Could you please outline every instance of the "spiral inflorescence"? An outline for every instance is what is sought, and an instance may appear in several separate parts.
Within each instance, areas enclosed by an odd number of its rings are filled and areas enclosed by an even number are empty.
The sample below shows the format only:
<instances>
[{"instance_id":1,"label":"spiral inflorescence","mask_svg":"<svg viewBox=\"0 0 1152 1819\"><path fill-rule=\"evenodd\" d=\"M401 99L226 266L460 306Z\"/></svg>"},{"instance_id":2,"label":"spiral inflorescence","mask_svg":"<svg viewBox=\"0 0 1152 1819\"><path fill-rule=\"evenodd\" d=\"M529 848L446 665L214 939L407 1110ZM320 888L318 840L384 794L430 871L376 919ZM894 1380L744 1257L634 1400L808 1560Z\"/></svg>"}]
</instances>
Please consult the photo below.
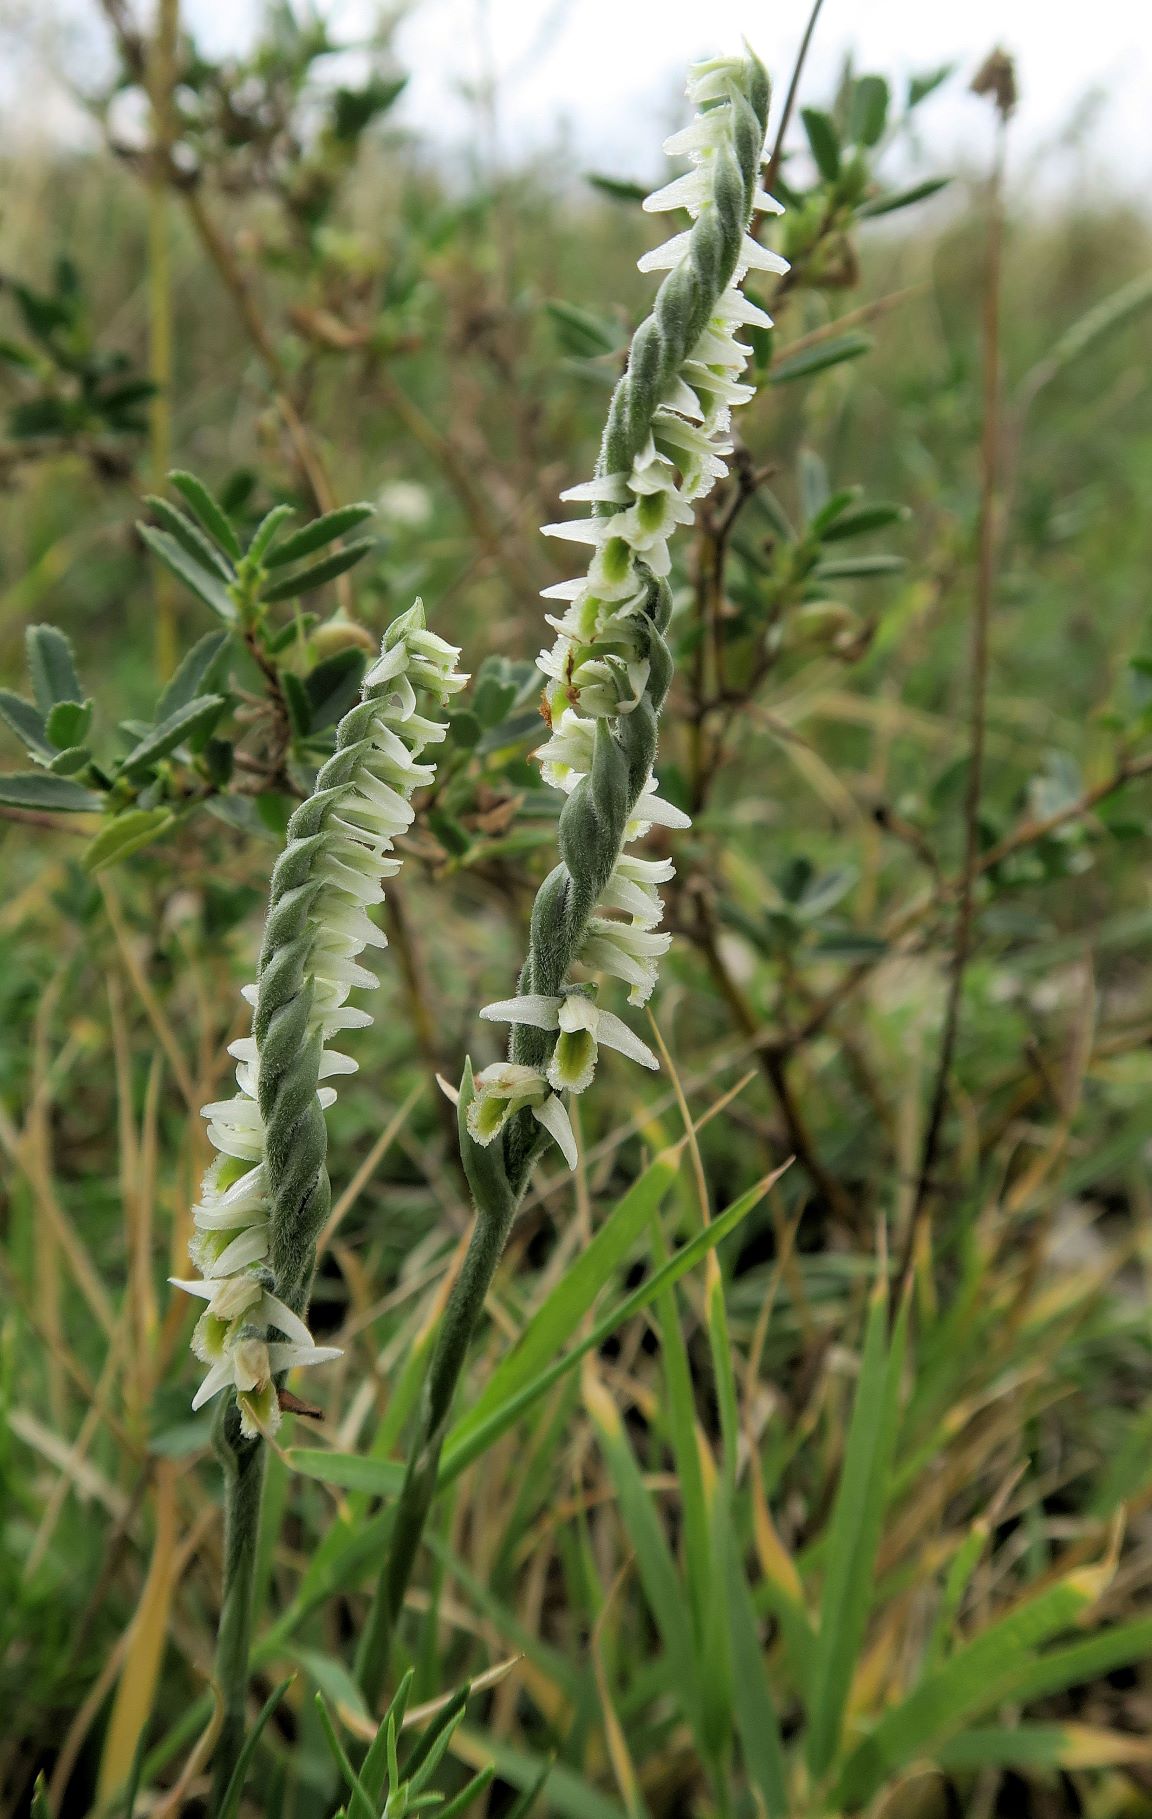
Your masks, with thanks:
<instances>
[{"instance_id":1,"label":"spiral inflorescence","mask_svg":"<svg viewBox=\"0 0 1152 1819\"><path fill-rule=\"evenodd\" d=\"M238 1089L233 1098L203 1108L218 1157L204 1179L192 1252L203 1278L179 1284L208 1303L194 1335L194 1350L210 1368L193 1402L196 1407L228 1387L235 1391L239 1431L246 1440L275 1430L281 1413L275 1380L294 1365L321 1363L339 1355L335 1348L315 1346L305 1321L318 1240L330 1205L324 1112L337 1095L327 1080L356 1070L355 1060L330 1045L338 1033L370 1024L370 1013L347 1003L351 992L378 983L358 959L365 947L387 945L368 912L384 898L383 881L400 869L393 842L412 823L411 794L434 777L434 766L416 762L426 746L444 739L447 726L435 715L466 680L453 670L458 651L427 631L420 602L386 633L380 657L366 675L361 702L340 721L334 752L288 823L286 847L274 870L257 983L243 989L254 1010L253 1035L232 1044Z\"/></svg>"},{"instance_id":2,"label":"spiral inflorescence","mask_svg":"<svg viewBox=\"0 0 1152 1819\"><path fill-rule=\"evenodd\" d=\"M689 818L659 797L653 772L659 714L672 679L673 661L665 635L672 608L668 539L726 470L731 409L753 394L738 378L751 351L736 338L741 325L771 326L770 319L738 289L747 269L784 272L787 263L749 235L754 211L780 207L758 188L769 102L769 80L752 53L694 66L687 91L700 110L691 125L665 143L670 155L687 154L693 168L647 200L650 212L685 207L694 225L639 261L642 270L667 270L650 315L635 333L626 370L613 393L594 478L562 496L592 506L590 517L547 526L545 533L592 547L587 574L547 589L545 598L567 602L552 649L540 655L551 736L539 753L545 778L568 795L557 830L561 860L540 887L533 910L529 950L515 998L487 1006L482 1016L513 1025L509 1062L482 1071L468 1113L468 1132L483 1146L502 1134L506 1181L519 1194L547 1129L572 1161L574 1146L560 1093L583 1090L593 1076L598 1045L613 1047L652 1068L657 1059L621 1019L598 1006L596 983L571 983L572 968L624 980L632 1004L646 1003L670 936L657 930L663 912L656 886L672 876L672 865L624 851L654 824L683 829Z\"/></svg>"}]
</instances>

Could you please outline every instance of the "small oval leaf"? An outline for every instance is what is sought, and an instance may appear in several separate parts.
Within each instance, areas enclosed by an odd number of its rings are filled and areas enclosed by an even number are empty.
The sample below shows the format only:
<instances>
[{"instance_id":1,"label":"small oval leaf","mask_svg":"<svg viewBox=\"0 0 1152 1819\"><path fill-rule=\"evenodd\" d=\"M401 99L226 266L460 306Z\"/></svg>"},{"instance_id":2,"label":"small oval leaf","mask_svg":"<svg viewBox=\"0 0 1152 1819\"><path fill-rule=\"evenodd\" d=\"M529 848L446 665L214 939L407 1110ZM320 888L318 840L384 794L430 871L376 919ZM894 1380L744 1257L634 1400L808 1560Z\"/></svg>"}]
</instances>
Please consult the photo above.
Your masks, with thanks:
<instances>
[{"instance_id":1,"label":"small oval leaf","mask_svg":"<svg viewBox=\"0 0 1152 1819\"><path fill-rule=\"evenodd\" d=\"M0 803L28 809L70 812L98 812L104 805L103 797L66 778L40 772L0 775Z\"/></svg>"},{"instance_id":2,"label":"small oval leaf","mask_svg":"<svg viewBox=\"0 0 1152 1819\"><path fill-rule=\"evenodd\" d=\"M134 809L115 816L96 836L84 853L82 862L86 871L94 873L126 858L157 838L175 823L176 816L168 809L156 808L147 810Z\"/></svg>"}]
</instances>

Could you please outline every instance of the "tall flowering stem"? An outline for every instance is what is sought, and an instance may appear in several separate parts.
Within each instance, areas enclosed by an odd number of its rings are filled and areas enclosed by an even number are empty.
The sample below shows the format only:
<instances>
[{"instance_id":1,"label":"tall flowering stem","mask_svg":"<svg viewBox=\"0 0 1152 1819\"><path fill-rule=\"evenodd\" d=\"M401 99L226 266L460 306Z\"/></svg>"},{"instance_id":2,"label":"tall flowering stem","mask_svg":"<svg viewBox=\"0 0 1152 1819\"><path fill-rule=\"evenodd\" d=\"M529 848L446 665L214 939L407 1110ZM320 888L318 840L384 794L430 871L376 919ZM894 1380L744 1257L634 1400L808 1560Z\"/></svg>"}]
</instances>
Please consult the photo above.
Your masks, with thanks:
<instances>
[{"instance_id":1,"label":"tall flowering stem","mask_svg":"<svg viewBox=\"0 0 1152 1819\"><path fill-rule=\"evenodd\" d=\"M694 66L687 91L699 110L692 124L665 144L670 155L687 155L692 168L647 200L651 212L686 208L693 225L640 261L641 270L667 270L651 314L634 336L627 368L613 395L595 476L563 497L592 506L590 517L545 527L545 533L591 547L587 573L546 591L567 608L552 624L557 642L540 657L551 736L540 753L544 777L568 796L559 820L560 861L538 890L517 997L487 1006L481 1016L513 1025L509 1060L464 1077L460 1099L461 1150L478 1212L473 1241L443 1321L395 1521L390 1556L362 1643L360 1669L365 1695L379 1698L394 1629L432 1495L452 1394L490 1282L537 1157L550 1137L572 1167L577 1155L564 1097L589 1086L601 1044L654 1068L658 1059L620 1017L598 1005L598 974L625 981L631 1004L645 1004L670 937L656 931L663 912L656 886L673 875L670 863L628 854L625 848L655 824L686 828L689 819L660 799L654 774L658 720L674 665L665 637L671 612L669 538L726 470L731 408L753 394L738 378L751 351L737 339L740 326L771 322L738 288L749 268L782 272L787 264L747 232L755 209L780 210L759 186L769 103L768 76L752 54Z\"/></svg>"},{"instance_id":2,"label":"tall flowering stem","mask_svg":"<svg viewBox=\"0 0 1152 1819\"><path fill-rule=\"evenodd\" d=\"M368 912L384 898L383 881L400 869L393 842L412 822L411 794L434 777L434 766L416 762L425 748L447 736L439 710L467 680L453 669L458 651L427 631L420 602L391 626L363 685L362 698L338 727L335 750L288 824L286 847L274 871L257 983L243 991L254 1008L253 1035L235 1042L237 1092L203 1108L217 1156L203 1181L191 1254L202 1275L176 1284L208 1304L194 1332L193 1349L209 1368L192 1405L222 1396L213 1439L225 1482L225 1567L216 1674L225 1712L215 1757L217 1805L223 1796L243 1742L252 1602L267 1437L280 1425L282 1385L289 1369L336 1359L339 1350L315 1344L305 1322L318 1241L330 1205L325 1111L337 1095L327 1080L356 1071L356 1061L333 1046L335 1037L371 1023L371 1014L348 1003L352 992L378 983L358 959L365 947L387 945Z\"/></svg>"}]
</instances>

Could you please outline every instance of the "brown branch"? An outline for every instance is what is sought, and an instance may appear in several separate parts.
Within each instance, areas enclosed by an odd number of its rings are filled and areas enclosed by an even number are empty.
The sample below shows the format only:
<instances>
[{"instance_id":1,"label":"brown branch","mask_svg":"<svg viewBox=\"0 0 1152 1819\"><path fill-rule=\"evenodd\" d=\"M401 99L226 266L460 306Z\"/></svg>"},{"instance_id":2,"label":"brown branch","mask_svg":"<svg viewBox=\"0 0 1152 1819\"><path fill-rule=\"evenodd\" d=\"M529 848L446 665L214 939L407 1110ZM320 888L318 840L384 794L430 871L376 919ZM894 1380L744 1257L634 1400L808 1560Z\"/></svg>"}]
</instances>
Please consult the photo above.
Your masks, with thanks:
<instances>
[{"instance_id":1,"label":"brown branch","mask_svg":"<svg viewBox=\"0 0 1152 1819\"><path fill-rule=\"evenodd\" d=\"M267 779L265 787L279 789L291 795L297 792L287 771L287 760L293 738L291 718L279 671L267 653L261 639L250 626L244 633L244 643L266 684L266 702L273 724L270 752L264 762Z\"/></svg>"},{"instance_id":2,"label":"brown branch","mask_svg":"<svg viewBox=\"0 0 1152 1819\"><path fill-rule=\"evenodd\" d=\"M917 283L868 302L800 336L778 352L772 362L772 370L812 347L817 346L852 328L871 322L901 306L906 302L927 292L927 283Z\"/></svg>"},{"instance_id":3,"label":"brown branch","mask_svg":"<svg viewBox=\"0 0 1152 1819\"><path fill-rule=\"evenodd\" d=\"M489 558L498 566L504 564L512 569L518 584L535 594L539 580L510 550L501 525L492 522L489 505L473 478L468 458L431 421L416 402L403 391L390 374L381 374L379 380L385 403L412 438L438 465L456 493L471 526Z\"/></svg>"},{"instance_id":4,"label":"brown branch","mask_svg":"<svg viewBox=\"0 0 1152 1819\"><path fill-rule=\"evenodd\" d=\"M174 160L175 131L171 111L171 83L174 72L169 68L168 116L164 121L156 113L154 139L146 169L154 197L161 182L181 197L199 241L233 300L250 341L272 380L276 406L318 513L332 511L337 503L323 458L293 398L290 378L230 245L206 209L200 182L190 181ZM127 68L139 79L147 80L149 62L142 40L120 0L101 0L102 9L113 31ZM165 0L171 15L160 31L168 36L168 62L174 57L178 12L171 0ZM335 581L338 600L346 616L353 617L350 579L346 574Z\"/></svg>"},{"instance_id":5,"label":"brown branch","mask_svg":"<svg viewBox=\"0 0 1152 1819\"><path fill-rule=\"evenodd\" d=\"M148 200L149 376L155 388L148 406L152 486L160 492L171 464L173 365L173 294L170 237L170 187L166 174L171 169L176 130L174 92L177 76L180 0L159 0L153 39L147 49L147 81L152 117L152 153L148 162ZM164 680L176 666L176 591L171 573L163 563L154 563L156 616L155 625L155 653L157 676Z\"/></svg>"},{"instance_id":6,"label":"brown branch","mask_svg":"<svg viewBox=\"0 0 1152 1819\"><path fill-rule=\"evenodd\" d=\"M980 875L993 868L1026 846L1031 845L1086 815L1129 782L1152 773L1152 752L1137 756L1123 755L1111 775L1083 792L1077 799L1046 816L1032 818L1024 822L980 855L977 870Z\"/></svg>"},{"instance_id":7,"label":"brown branch","mask_svg":"<svg viewBox=\"0 0 1152 1819\"><path fill-rule=\"evenodd\" d=\"M276 406L286 428L300 466L311 491L316 509L322 513L334 509L335 497L324 464L311 435L292 399L289 376L254 298L249 281L236 260L232 248L206 208L200 184L180 183L180 191L191 221L199 239L235 305L249 339L273 381Z\"/></svg>"},{"instance_id":8,"label":"brown branch","mask_svg":"<svg viewBox=\"0 0 1152 1819\"><path fill-rule=\"evenodd\" d=\"M712 978L732 1013L736 1025L749 1040L756 1059L773 1094L783 1120L789 1148L831 1212L850 1223L856 1223L854 1206L845 1189L828 1171L819 1156L800 1107L794 1095L788 1073L789 1056L797 1044L786 1045L768 1038L722 957L711 906L700 896L698 900L698 922L691 934L704 955Z\"/></svg>"},{"instance_id":9,"label":"brown branch","mask_svg":"<svg viewBox=\"0 0 1152 1819\"><path fill-rule=\"evenodd\" d=\"M973 941L975 887L980 870L979 817L984 775L989 667L989 632L996 575L999 529L999 494L1002 430L1000 326L1003 225L1003 184L1007 122L1010 108L998 107L993 164L989 186L983 309L983 414L977 582L971 637L970 748L964 807L964 847L951 969L939 1057L910 1224L909 1245L929 1194L940 1145L958 1036L964 980Z\"/></svg>"},{"instance_id":10,"label":"brown branch","mask_svg":"<svg viewBox=\"0 0 1152 1819\"><path fill-rule=\"evenodd\" d=\"M90 837L91 825L76 826L76 817L72 815L57 817L51 814L0 804L0 818L20 824L43 828L50 831L68 833L86 838Z\"/></svg>"},{"instance_id":11,"label":"brown branch","mask_svg":"<svg viewBox=\"0 0 1152 1819\"><path fill-rule=\"evenodd\" d=\"M773 148L764 176L764 187L770 192L779 171L782 160L785 137L790 124L798 93L801 78L815 29L824 0L815 0L801 41L791 75L782 113Z\"/></svg>"},{"instance_id":12,"label":"brown branch","mask_svg":"<svg viewBox=\"0 0 1152 1819\"><path fill-rule=\"evenodd\" d=\"M725 672L723 629L725 606L725 573L729 541L743 509L773 472L772 468L756 469L747 450L738 445L736 459L736 485L725 509L718 509L719 502L706 502L701 511L697 544L694 595L698 635L692 667L690 735L691 741L691 806L694 816L701 814L716 776L724 762L725 746L737 713L754 696L766 670L758 664L746 687L736 694L727 688ZM709 744L706 722L719 709L724 715ZM712 672L711 687L708 676L710 655Z\"/></svg>"}]
</instances>

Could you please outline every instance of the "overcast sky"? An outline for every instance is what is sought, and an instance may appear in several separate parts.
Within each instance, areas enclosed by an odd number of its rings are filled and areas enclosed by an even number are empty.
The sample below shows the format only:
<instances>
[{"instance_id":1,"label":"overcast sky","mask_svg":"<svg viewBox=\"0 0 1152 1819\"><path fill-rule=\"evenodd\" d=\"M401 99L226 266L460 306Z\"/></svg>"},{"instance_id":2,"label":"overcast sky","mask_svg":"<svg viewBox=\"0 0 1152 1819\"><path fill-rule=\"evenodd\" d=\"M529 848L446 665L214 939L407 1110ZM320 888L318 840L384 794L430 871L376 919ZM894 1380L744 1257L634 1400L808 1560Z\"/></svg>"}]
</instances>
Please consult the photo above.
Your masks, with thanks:
<instances>
[{"instance_id":1,"label":"overcast sky","mask_svg":"<svg viewBox=\"0 0 1152 1819\"><path fill-rule=\"evenodd\" d=\"M597 166L651 173L654 116L662 121L680 72L692 57L737 46L745 34L774 72L787 72L807 15L806 0L488 0L418 0L398 36L400 54L414 76L403 110L414 128L460 148L474 128L474 117L460 98L460 86L492 68L501 88L501 133L508 153L554 143L562 126L578 152ZM846 50L853 49L861 65L898 77L954 60L966 76L998 41L1018 57L1022 96L1016 136L1019 163L1053 186L1076 177L1104 175L1137 197L1152 195L1152 11L1143 0L909 0L825 0L810 65L809 99L827 90ZM987 108L966 97L959 79L925 119L925 136L950 161L984 133ZM187 13L218 43L236 40L257 13L256 0L184 0ZM351 32L373 15L369 0L330 0L326 11ZM1057 149L1063 131L1079 116L1082 130L1074 154Z\"/></svg>"},{"instance_id":2,"label":"overcast sky","mask_svg":"<svg viewBox=\"0 0 1152 1819\"><path fill-rule=\"evenodd\" d=\"M475 146L476 114L461 92L489 72L498 80L501 146L507 158L566 142L580 165L648 178L659 173L655 136L667 123L684 67L693 57L736 48L745 34L778 79L778 100L807 16L807 0L467 0L413 0L396 40L401 60L413 75L400 117L422 137L462 156ZM851 48L860 66L898 78L955 61L958 77L922 116L928 152L947 167L981 152L988 134L988 108L965 94L967 78L997 42L1017 56L1022 97L1014 139L1017 175L1040 180L1047 191L1102 178L1144 203L1152 194L1152 11L1145 0L891 0L825 0L804 91L812 102L827 97L844 54ZM260 11L260 0L183 0L183 13L210 51L238 48L249 38ZM0 0L0 20L22 12L34 37L37 21L62 11L97 22L97 0ZM318 0L338 31L352 36L374 17L373 0ZM52 115L44 99L21 81L4 96L9 125L22 100L41 121ZM156 0L135 0L137 13L150 13ZM1072 122L1080 123L1071 149L1066 140Z\"/></svg>"}]
</instances>

